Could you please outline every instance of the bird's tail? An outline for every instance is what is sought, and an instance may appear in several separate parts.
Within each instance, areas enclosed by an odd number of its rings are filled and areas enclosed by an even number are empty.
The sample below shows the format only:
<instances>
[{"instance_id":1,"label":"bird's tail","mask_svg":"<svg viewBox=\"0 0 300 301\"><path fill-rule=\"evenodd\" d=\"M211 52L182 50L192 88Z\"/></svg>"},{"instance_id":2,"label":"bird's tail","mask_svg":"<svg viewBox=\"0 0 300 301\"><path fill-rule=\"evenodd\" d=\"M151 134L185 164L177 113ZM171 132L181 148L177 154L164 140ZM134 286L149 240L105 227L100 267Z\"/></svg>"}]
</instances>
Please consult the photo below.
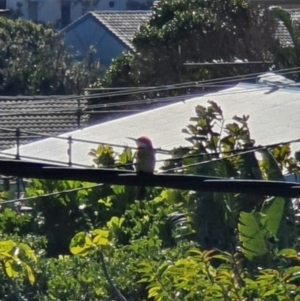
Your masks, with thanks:
<instances>
[{"instance_id":1,"label":"bird's tail","mask_svg":"<svg viewBox=\"0 0 300 301\"><path fill-rule=\"evenodd\" d=\"M146 188L143 186L139 187L138 186L137 195L136 199L140 201L145 199L146 197Z\"/></svg>"}]
</instances>

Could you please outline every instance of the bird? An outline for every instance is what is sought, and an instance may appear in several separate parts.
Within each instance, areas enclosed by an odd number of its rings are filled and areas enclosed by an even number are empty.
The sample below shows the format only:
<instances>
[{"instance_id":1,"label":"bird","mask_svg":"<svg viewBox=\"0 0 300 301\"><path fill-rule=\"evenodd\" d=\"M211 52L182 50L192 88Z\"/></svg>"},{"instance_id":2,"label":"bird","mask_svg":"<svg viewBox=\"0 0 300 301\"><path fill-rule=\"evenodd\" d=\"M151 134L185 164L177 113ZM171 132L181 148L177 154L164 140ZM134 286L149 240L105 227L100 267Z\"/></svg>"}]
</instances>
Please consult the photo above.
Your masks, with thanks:
<instances>
[{"instance_id":1,"label":"bird","mask_svg":"<svg viewBox=\"0 0 300 301\"><path fill-rule=\"evenodd\" d=\"M153 174L154 172L156 160L155 157L155 151L152 144L151 140L147 137L143 136L141 137L136 139L134 138L128 137L128 139L134 140L137 146L137 150L135 154L134 153L134 158L135 162L134 163L137 174L145 176L146 175ZM144 186L140 186L138 190L137 198L135 199L140 200L144 200L146 195L146 190Z\"/></svg>"}]
</instances>

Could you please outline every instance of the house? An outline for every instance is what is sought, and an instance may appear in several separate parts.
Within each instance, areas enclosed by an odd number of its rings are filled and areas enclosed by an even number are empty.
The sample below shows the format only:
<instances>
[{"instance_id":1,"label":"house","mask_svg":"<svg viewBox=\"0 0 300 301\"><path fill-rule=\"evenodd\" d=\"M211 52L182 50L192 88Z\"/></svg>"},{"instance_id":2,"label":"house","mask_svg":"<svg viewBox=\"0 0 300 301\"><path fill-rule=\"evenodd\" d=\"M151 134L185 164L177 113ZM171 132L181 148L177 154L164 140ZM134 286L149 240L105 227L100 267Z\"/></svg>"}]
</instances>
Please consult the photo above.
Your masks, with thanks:
<instances>
[{"instance_id":1,"label":"house","mask_svg":"<svg viewBox=\"0 0 300 301\"><path fill-rule=\"evenodd\" d=\"M284 25L282 21L279 21L279 23L276 32L276 36L279 40L282 46L286 47L293 46L294 46L293 43L292 39L287 29ZM300 6L299 4L299 9L285 9L289 14L293 22L300 22Z\"/></svg>"},{"instance_id":2,"label":"house","mask_svg":"<svg viewBox=\"0 0 300 301\"><path fill-rule=\"evenodd\" d=\"M108 67L113 59L121 55L124 50L135 51L132 42L134 35L138 30L139 26L147 21L150 17L150 11L92 11L87 13L61 31L64 36L64 40L66 45L71 47L74 52L78 52L83 57L85 56L90 46L94 46L97 50L96 57L100 62L103 67Z\"/></svg>"},{"instance_id":3,"label":"house","mask_svg":"<svg viewBox=\"0 0 300 301\"><path fill-rule=\"evenodd\" d=\"M293 9L300 8L300 2L297 0L249 0L250 3L257 4L265 5L270 6L279 6L285 9Z\"/></svg>"},{"instance_id":4,"label":"house","mask_svg":"<svg viewBox=\"0 0 300 301\"><path fill-rule=\"evenodd\" d=\"M20 147L20 157L25 160L27 156L32 157L34 154L36 162L49 162L46 160L54 160L68 164L69 160L67 139L70 135L74 139L72 145L72 163L76 166L92 166L92 157L88 155L92 148L96 148L100 144L111 144L117 152L122 151L122 147L116 146L134 146L134 142L125 137L137 137L145 135L151 138L155 147L170 150L179 146L191 146L182 130L190 123L190 118L195 115L195 107L199 105L208 106L208 100L214 100L222 109L226 122L230 122L234 116L250 115L249 126L251 134L251 138L255 140L257 146L283 142L300 138L299 124L300 108L299 104L300 94L300 85L273 74L267 74L259 77L257 84L240 83L232 87L217 92L195 96L191 95L180 97L184 101L129 116L60 135L60 139L51 138L25 145ZM16 147L1 152L11 158L16 154ZM300 143L292 143L292 152L300 149ZM157 153L157 160L168 158L167 154Z\"/></svg>"},{"instance_id":5,"label":"house","mask_svg":"<svg viewBox=\"0 0 300 301\"><path fill-rule=\"evenodd\" d=\"M65 96L20 96L14 97L4 96L0 96L0 151L13 147L17 144L17 129L21 130L19 141L21 145L42 139L48 136L56 136L60 134L82 128L86 126L88 121L88 114L83 114L82 111L85 107L87 101L81 100L80 103Z\"/></svg>"},{"instance_id":6,"label":"house","mask_svg":"<svg viewBox=\"0 0 300 301\"><path fill-rule=\"evenodd\" d=\"M125 10L129 7L134 7L133 4L136 3L135 7L145 7L154 1L138 0L93 0L89 1L79 0L0 0L0 9L11 9L21 17L33 21L52 22L60 27L64 27L74 21L87 12L91 10L110 10L114 11Z\"/></svg>"}]
</instances>

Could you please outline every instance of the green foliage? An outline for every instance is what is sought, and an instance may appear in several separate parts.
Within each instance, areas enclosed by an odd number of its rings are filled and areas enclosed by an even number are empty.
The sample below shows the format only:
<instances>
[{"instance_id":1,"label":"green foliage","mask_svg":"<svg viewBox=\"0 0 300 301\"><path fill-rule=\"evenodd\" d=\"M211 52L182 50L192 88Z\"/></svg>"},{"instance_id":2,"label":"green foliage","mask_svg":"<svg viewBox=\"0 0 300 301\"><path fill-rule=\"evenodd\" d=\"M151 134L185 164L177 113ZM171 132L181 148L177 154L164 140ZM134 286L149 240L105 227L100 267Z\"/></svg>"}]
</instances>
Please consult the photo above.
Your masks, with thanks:
<instances>
[{"instance_id":1,"label":"green foliage","mask_svg":"<svg viewBox=\"0 0 300 301\"><path fill-rule=\"evenodd\" d=\"M57 300L116 300L123 296L129 300L284 300L299 300L299 248L297 206L292 207L290 199L284 198L238 194L210 193L152 188L147 191L147 201L135 201L136 188L116 185L98 185L92 188L91 184L74 181L53 181L31 180L26 190L26 195L39 197L30 203L33 208L30 230L35 234L26 238L24 227L29 222L11 209L5 209L0 217L2 231L20 231L24 237L2 237L14 247L25 243L33 249L38 259L32 271L36 281L31 287L21 271L17 290L24 299L36 301ZM270 150L260 150L257 158L255 152L241 153L255 144L248 127L249 116L234 116L232 122L224 121L222 109L211 100L207 107L197 106L188 126L183 131L192 147L174 149L171 153L175 159L166 163L163 169L176 173L191 173L229 178L283 180L282 170L297 171L299 155L293 158L287 145L278 146ZM111 146L100 146L89 153L95 167L132 169L133 152L126 147L120 155ZM4 274L0 276L3 287L0 291L0 299L6 300L12 285ZM46 237L39 241L40 234ZM53 194L46 197L41 196L48 193Z\"/></svg>"},{"instance_id":2,"label":"green foliage","mask_svg":"<svg viewBox=\"0 0 300 301\"><path fill-rule=\"evenodd\" d=\"M31 231L32 221L32 216L28 214L24 213L25 214L19 214L14 210L9 208L5 208L1 213L0 211L0 231L1 233L12 234L17 234L22 235L23 233L27 233Z\"/></svg>"},{"instance_id":3,"label":"green foliage","mask_svg":"<svg viewBox=\"0 0 300 301\"><path fill-rule=\"evenodd\" d=\"M133 41L136 51L134 55L126 54L114 61L101 82L97 86L119 87L164 85L190 81L196 81L233 75L264 71L268 70L266 65L230 66L203 66L189 67L182 65L187 62L211 62L216 60L224 62L233 61L237 58L250 61L259 61L272 60L279 43L275 40L275 20L273 15L267 8L254 6L256 5L243 0L234 1L226 0L215 1L211 0L165 0L156 1L151 9L152 15L148 22L141 26ZM155 97L151 93L143 97ZM174 90L172 94L179 92Z\"/></svg>"},{"instance_id":4,"label":"green foliage","mask_svg":"<svg viewBox=\"0 0 300 301\"><path fill-rule=\"evenodd\" d=\"M133 86L136 84L136 80L133 75L130 71L133 65L134 56L131 54L127 52L126 51L123 55L115 59L109 68L101 79L101 81L94 85L97 86L102 85L106 87L115 87L113 86L120 87Z\"/></svg>"},{"instance_id":5,"label":"green foliage","mask_svg":"<svg viewBox=\"0 0 300 301\"><path fill-rule=\"evenodd\" d=\"M20 275L20 269L23 269L30 283L33 284L35 280L32 270L29 264L26 263L26 260L33 263L37 261L35 254L33 252L28 245L22 243L18 244L11 240L5 241L0 241L0 260L3 270L8 278L17 279Z\"/></svg>"},{"instance_id":6,"label":"green foliage","mask_svg":"<svg viewBox=\"0 0 300 301\"><path fill-rule=\"evenodd\" d=\"M141 1L131 0L127 0L126 5L126 9L129 10L146 10L150 9L153 3L153 0L148 0L141 3Z\"/></svg>"},{"instance_id":7,"label":"green foliage","mask_svg":"<svg viewBox=\"0 0 300 301\"><path fill-rule=\"evenodd\" d=\"M171 262L160 264L156 262L144 262L140 265L138 270L142 276L141 282L149 283L147 287L148 291L148 298L152 297L156 300L168 300L172 299L179 300L250 300L298 300L297 295L299 291L296 284L299 277L299 267L281 268L279 270L263 269L252 275L247 272L242 266L242 262L238 254L232 255L224 252L220 254L214 251L206 251L202 252L196 249L191 249L181 258L171 263ZM219 265L214 263L217 258Z\"/></svg>"},{"instance_id":8,"label":"green foliage","mask_svg":"<svg viewBox=\"0 0 300 301\"><path fill-rule=\"evenodd\" d=\"M20 19L12 20L5 18L0 18L0 66L1 70L0 79L0 94L5 95L17 95L21 94L25 95L44 94L65 94L82 93L84 88L88 86L90 82L94 80L98 68L97 64L91 62L92 52L88 53L88 56L84 62L77 62L74 57L67 52L63 43L62 37L56 33L53 29L47 28L42 25Z\"/></svg>"},{"instance_id":9,"label":"green foliage","mask_svg":"<svg viewBox=\"0 0 300 301\"><path fill-rule=\"evenodd\" d=\"M97 224L98 217L97 206L97 199L102 193L96 188L92 188L91 183L83 183L75 181L56 181L32 180L26 189L26 196L37 196L45 194L49 192L58 192L68 190L72 190L71 192L54 195L46 198L38 198L30 203L33 208L32 213L36 227L36 233L46 236L48 241L48 249L49 255L64 254L68 251L69 242L76 232L89 229L93 224ZM104 188L103 193L106 193Z\"/></svg>"}]
</instances>

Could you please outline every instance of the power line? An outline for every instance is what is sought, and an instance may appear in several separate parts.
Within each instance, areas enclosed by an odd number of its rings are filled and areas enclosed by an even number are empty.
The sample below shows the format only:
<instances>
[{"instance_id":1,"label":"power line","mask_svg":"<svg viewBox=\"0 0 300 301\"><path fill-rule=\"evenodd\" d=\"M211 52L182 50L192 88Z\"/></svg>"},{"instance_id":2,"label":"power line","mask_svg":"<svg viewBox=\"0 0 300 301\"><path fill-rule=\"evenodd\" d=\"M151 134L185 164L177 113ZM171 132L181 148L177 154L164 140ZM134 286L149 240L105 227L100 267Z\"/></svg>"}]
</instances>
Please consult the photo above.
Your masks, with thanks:
<instances>
[{"instance_id":1,"label":"power line","mask_svg":"<svg viewBox=\"0 0 300 301\"><path fill-rule=\"evenodd\" d=\"M28 159L32 160L45 162L50 163L54 163L64 165L69 165L69 163L67 162L60 161L56 160L41 158L31 156L21 155L19 156L24 159ZM0 154L5 156L7 157L11 157L15 158L17 154L5 153L2 151L0 151ZM89 166L77 163L72 163L72 166L81 167L85 168Z\"/></svg>"},{"instance_id":2,"label":"power line","mask_svg":"<svg viewBox=\"0 0 300 301\"><path fill-rule=\"evenodd\" d=\"M113 147L124 148L129 146L124 145L111 143L107 142L91 140L81 139L77 138L73 138L71 137L72 142L79 142L92 144L101 145L108 145ZM68 137L54 136L44 133L27 131L23 130L20 130L20 133L22 133L34 135L47 138L59 139L62 140L69 141L70 138ZM15 129L5 128L0 127L0 131L4 131L17 133ZM164 150L160 148L156 148L155 150L160 153L169 153L169 150ZM129 147L132 149L138 149L135 147Z\"/></svg>"},{"instance_id":3,"label":"power line","mask_svg":"<svg viewBox=\"0 0 300 301\"><path fill-rule=\"evenodd\" d=\"M195 63L183 63L184 66L214 66L223 65L227 66L234 65L240 65L257 64L274 64L274 62L272 61L243 61L225 62L221 62L215 61L217 62L213 62Z\"/></svg>"},{"instance_id":4,"label":"power line","mask_svg":"<svg viewBox=\"0 0 300 301\"><path fill-rule=\"evenodd\" d=\"M185 88L197 86L201 86L206 84L220 82L218 83L223 83L230 82L238 80L244 80L255 79L257 76L265 74L267 72L260 72L256 73L252 73L243 75L232 76L206 80L189 82L174 84L159 86L153 89L151 87L144 90L137 90L135 89L112 93L101 93L89 95L84 96L85 99L94 98L100 98L118 96L123 96L131 94L136 94L150 92L157 92ZM284 74L288 74L293 73L300 70L300 67L292 67L294 68L289 68L278 70L271 71L274 73ZM79 96L73 99L83 98Z\"/></svg>"},{"instance_id":5,"label":"power line","mask_svg":"<svg viewBox=\"0 0 300 301\"><path fill-rule=\"evenodd\" d=\"M9 204L17 202L22 202L31 201L37 199L43 198L65 194L82 190L89 189L97 187L103 186L103 184L98 184L94 185L83 187L72 189L55 192L41 195L32 197L22 198L12 200L4 201L0 201L0 205Z\"/></svg>"},{"instance_id":6,"label":"power line","mask_svg":"<svg viewBox=\"0 0 300 301\"><path fill-rule=\"evenodd\" d=\"M64 109L52 111L47 111L47 112L39 110L28 112L21 112L15 111L14 113L4 114L2 112L2 116L32 115L37 114L41 115L43 114L47 115L52 114L72 114L76 115L80 114L82 116L95 113L88 110L106 108L104 109L122 106L126 106L126 107L144 104L149 104L147 105L158 103L181 101L185 101L192 98L204 96L210 94L206 91L200 93L196 93L178 96L158 98L151 98L119 102L111 102L92 105L87 105L83 108L70 111L70 109ZM264 90L273 86L260 84L260 86L255 86L252 88L247 88L241 89L237 91L220 91L214 94L216 96L229 95L242 93L247 92L252 92ZM103 111L98 111L94 114L101 114L101 112L109 113L115 111L109 110ZM136 110L131 110L125 109L123 110L119 110L119 112L134 111ZM283 87L294 87L287 85ZM214 85L215 88L217 85ZM221 87L221 85L218 86ZM225 86L228 87L228 85Z\"/></svg>"},{"instance_id":7,"label":"power line","mask_svg":"<svg viewBox=\"0 0 300 301\"><path fill-rule=\"evenodd\" d=\"M193 167L201 166L202 165L209 164L214 162L226 160L226 159L235 157L239 155L243 155L245 154L254 152L260 150L265 149L265 147L261 147L254 150L253 149L249 150L242 151L237 154L233 154L226 157L219 158L215 158L213 159L195 163L190 164L183 166L167 169L159 173L162 174L167 173L171 171L174 171L188 168ZM167 159L166 161L168 161Z\"/></svg>"},{"instance_id":8,"label":"power line","mask_svg":"<svg viewBox=\"0 0 300 301\"><path fill-rule=\"evenodd\" d=\"M265 145L259 146L248 147L243 149L236 149L225 151L210 153L196 153L191 155L187 155L182 157L165 159L163 160L159 160L156 162L175 161L182 160L184 159L202 157L213 156L217 156L227 154L239 155L244 152L246 151L253 152L263 149L273 148L282 145L284 145L296 143L300 143L300 138L299 138L291 140L279 142ZM195 150L192 148L190 148L190 150ZM227 160L228 157L223 158Z\"/></svg>"},{"instance_id":9,"label":"power line","mask_svg":"<svg viewBox=\"0 0 300 301\"><path fill-rule=\"evenodd\" d=\"M265 149L272 148L282 145L290 144L294 143L298 143L300 142L300 138L292 140L283 142L281 142L267 145L248 148L246 148L242 150L233 150L234 154L224 157L220 158L216 158L209 160L198 162L183 166L167 169L159 173L167 173L167 172L179 170L184 169L191 167L195 167L219 161L226 160L229 158L233 158L233 157L250 153ZM216 156L222 154L230 153L230 151L228 152L222 152L207 154L198 154L190 155L179 158L174 158L163 160L166 161L175 161L182 160L188 158L199 157L211 155L212 156Z\"/></svg>"},{"instance_id":10,"label":"power line","mask_svg":"<svg viewBox=\"0 0 300 301\"><path fill-rule=\"evenodd\" d=\"M208 86L213 83L226 83L239 80L245 80L256 79L257 76L265 74L267 72L256 72L258 73L253 73L242 75L224 77L199 81L193 81L181 83L157 86L155 87L146 87L143 89L136 89L138 88L131 89L127 89L124 91L115 92L99 93L87 95L81 95L77 96L73 95L69 96L48 96L51 97L56 97L56 99L71 100L84 100L96 98L112 97L117 96L123 96L133 94L145 93L166 91L178 89L185 88ZM274 70L271 72L281 74L289 74L294 73L300 70L300 67L295 67L291 68L287 68L278 70Z\"/></svg>"},{"instance_id":11,"label":"power line","mask_svg":"<svg viewBox=\"0 0 300 301\"><path fill-rule=\"evenodd\" d=\"M89 169L49 166L41 164L21 162L17 160L0 160L0 165L1 173L12 176L26 177L43 179L62 180L71 180L89 182L102 183L112 185L142 186L159 187L187 190L226 193L248 193L254 195L261 195L287 197L300 197L300 188L299 183L295 182L257 180L231 179L220 178L207 176L172 174L160 174L138 175L134 172L109 169Z\"/></svg>"},{"instance_id":12,"label":"power line","mask_svg":"<svg viewBox=\"0 0 300 301\"><path fill-rule=\"evenodd\" d=\"M247 148L241 149L237 149L226 151L211 153L196 153L191 155L187 155L182 157L157 160L157 162L169 162L182 160L190 158L204 157L211 156L216 156L228 154L232 154L233 155L222 158L216 158L211 160L195 163L194 164L165 170L161 173L183 169L189 167L201 165L210 163L214 161L219 161L236 156L264 149L277 147L277 146L296 143L300 143L300 138L291 140L278 142L261 146L255 146ZM107 142L89 140L72 138L72 141L76 142L74 141L85 143L101 145L108 145L113 147L128 148L136 150L136 147L129 147L125 145L114 144ZM38 160L51 163L56 163L66 165L69 163L56 160L46 159L28 156L19 155L23 158L28 159ZM32 134L32 133L50 138L59 139L65 140L66 142L70 139L67 137L61 137L53 136L41 133L37 133L26 131L22 131L20 132ZM157 147L156 152L167 155L171 155L173 150L166 150L158 148ZM133 166L135 163L130 163L126 164L117 164L110 166L105 166L111 168L127 166ZM15 157L15 154L0 152L3 155ZM86 167L86 165L72 163L73 166ZM15 132L15 130L11 129L3 129L3 130ZM191 147L186 147L191 150L195 150ZM0 127L0 132L2 129Z\"/></svg>"},{"instance_id":13,"label":"power line","mask_svg":"<svg viewBox=\"0 0 300 301\"><path fill-rule=\"evenodd\" d=\"M176 89L195 87L215 87L221 85L213 85L210 83L219 83L219 84L232 82L238 80L243 80L256 79L258 75L262 75L266 72L262 72L258 73L254 73L250 74L226 77L208 80L183 83L176 84L165 86L159 86L155 88L151 87L143 89L138 89L126 90L123 92L101 93L88 95L74 96L66 96L61 100L84 100L96 98L112 97L117 96L123 96L133 94L145 93L150 92L158 92ZM78 114L78 110L80 110L82 114L88 109L103 108L113 107L127 105L125 106L140 104L148 104L166 101L171 101L176 100L177 97L165 97L167 98L143 99L132 101L107 103L94 105L86 105L77 109L74 109L74 114ZM299 72L300 68L296 67L279 70L275 70L271 72L284 75ZM62 109L60 110L51 111L52 114L56 114L65 112L71 114L70 109ZM12 116L20 114L30 114L25 112L16 112L13 114L3 116ZM200 94L190 94L191 97L195 97L201 95L208 94L204 92ZM40 110L34 110L30 112L40 113L45 112ZM262 87L270 87L267 85L262 85ZM289 87L289 85L282 85L286 87ZM181 97L187 97L185 95Z\"/></svg>"}]
</instances>

